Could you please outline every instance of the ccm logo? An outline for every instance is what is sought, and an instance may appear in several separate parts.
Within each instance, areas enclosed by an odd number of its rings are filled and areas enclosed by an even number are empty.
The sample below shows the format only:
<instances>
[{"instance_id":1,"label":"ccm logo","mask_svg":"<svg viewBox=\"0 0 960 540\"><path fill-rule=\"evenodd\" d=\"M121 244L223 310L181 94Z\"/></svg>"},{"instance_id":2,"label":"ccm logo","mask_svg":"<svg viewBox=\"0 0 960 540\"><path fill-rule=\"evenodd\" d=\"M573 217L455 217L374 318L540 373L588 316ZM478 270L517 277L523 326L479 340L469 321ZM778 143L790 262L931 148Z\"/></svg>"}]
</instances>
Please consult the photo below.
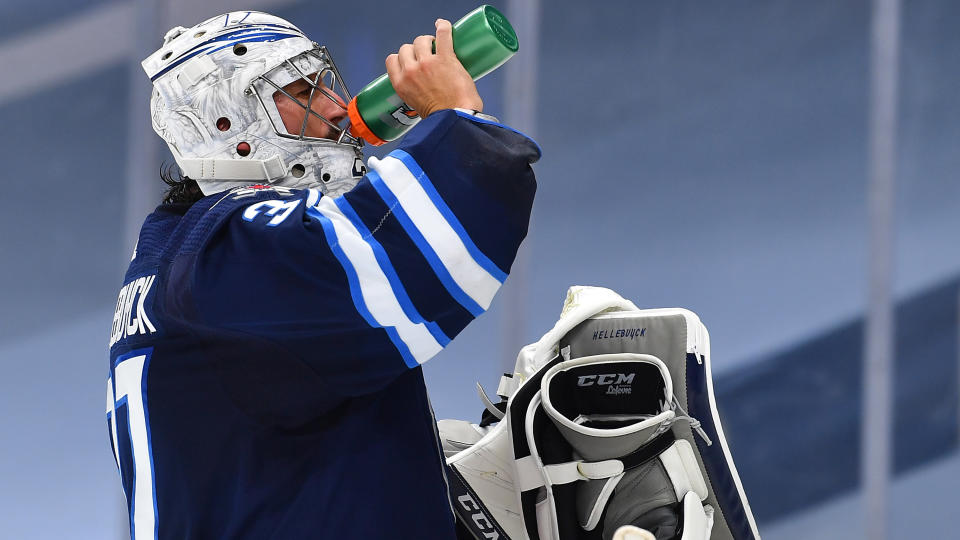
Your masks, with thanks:
<instances>
[{"instance_id":1,"label":"ccm logo","mask_svg":"<svg viewBox=\"0 0 960 540\"><path fill-rule=\"evenodd\" d=\"M586 375L578 377L578 386L591 386L595 384L599 386L604 386L614 384L632 384L635 376L635 373L628 374L616 373L614 374Z\"/></svg>"},{"instance_id":2,"label":"ccm logo","mask_svg":"<svg viewBox=\"0 0 960 540\"><path fill-rule=\"evenodd\" d=\"M484 538L493 539L501 538L491 522L487 519L474 499L468 494L464 494L457 499L461 506L469 512L472 512L471 517L478 530L482 533Z\"/></svg>"}]
</instances>

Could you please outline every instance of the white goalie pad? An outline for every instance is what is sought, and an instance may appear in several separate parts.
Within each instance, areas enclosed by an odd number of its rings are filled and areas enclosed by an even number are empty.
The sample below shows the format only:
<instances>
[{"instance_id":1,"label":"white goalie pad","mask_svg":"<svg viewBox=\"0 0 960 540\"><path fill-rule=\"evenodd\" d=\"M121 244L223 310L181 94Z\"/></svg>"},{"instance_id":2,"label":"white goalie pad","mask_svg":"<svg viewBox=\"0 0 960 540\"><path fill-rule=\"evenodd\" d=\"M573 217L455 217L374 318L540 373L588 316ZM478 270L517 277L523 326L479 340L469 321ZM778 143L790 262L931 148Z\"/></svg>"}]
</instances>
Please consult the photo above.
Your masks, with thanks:
<instances>
[{"instance_id":1,"label":"white goalie pad","mask_svg":"<svg viewBox=\"0 0 960 540\"><path fill-rule=\"evenodd\" d=\"M490 413L483 427L460 421L441 421L438 426L449 466L451 495L461 523L474 537L540 540L606 540L628 525L662 540L746 540L760 537L723 434L712 391L708 333L694 313L680 309L641 310L609 289L576 286L569 291L561 319L538 343L523 348L514 375L503 378L497 392L506 400L495 406L480 392Z\"/></svg>"}]
</instances>

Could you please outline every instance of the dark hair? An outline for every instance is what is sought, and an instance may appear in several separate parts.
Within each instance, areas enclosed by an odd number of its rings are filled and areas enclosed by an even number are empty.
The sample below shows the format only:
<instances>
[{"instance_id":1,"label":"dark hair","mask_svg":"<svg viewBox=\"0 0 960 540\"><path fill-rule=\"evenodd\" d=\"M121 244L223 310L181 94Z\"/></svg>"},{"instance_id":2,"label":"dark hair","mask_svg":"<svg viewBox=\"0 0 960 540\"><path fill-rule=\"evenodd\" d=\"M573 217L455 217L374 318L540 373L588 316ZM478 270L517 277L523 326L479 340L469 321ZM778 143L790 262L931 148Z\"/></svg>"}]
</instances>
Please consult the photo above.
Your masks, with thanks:
<instances>
[{"instance_id":1,"label":"dark hair","mask_svg":"<svg viewBox=\"0 0 960 540\"><path fill-rule=\"evenodd\" d=\"M161 166L160 176L163 181L168 187L163 196L162 203L182 203L193 204L201 199L205 196L200 189L196 181L183 175L179 168L176 164L165 164Z\"/></svg>"}]
</instances>

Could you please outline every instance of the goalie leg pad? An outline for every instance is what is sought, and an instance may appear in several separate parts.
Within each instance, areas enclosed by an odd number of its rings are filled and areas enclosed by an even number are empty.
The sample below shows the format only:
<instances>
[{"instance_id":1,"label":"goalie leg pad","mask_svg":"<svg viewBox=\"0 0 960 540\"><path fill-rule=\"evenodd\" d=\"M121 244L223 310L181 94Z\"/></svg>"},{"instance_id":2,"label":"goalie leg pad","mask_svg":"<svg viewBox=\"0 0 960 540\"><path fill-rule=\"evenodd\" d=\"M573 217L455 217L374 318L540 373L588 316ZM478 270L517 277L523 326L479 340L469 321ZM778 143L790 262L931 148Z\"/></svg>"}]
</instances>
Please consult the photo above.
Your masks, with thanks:
<instances>
[{"instance_id":1,"label":"goalie leg pad","mask_svg":"<svg viewBox=\"0 0 960 540\"><path fill-rule=\"evenodd\" d=\"M509 393L505 417L471 446L448 457L448 464L459 473L509 537L515 540L607 540L627 525L646 530L659 540L752 540L760 537L725 441L712 390L708 335L695 313L680 309L595 312L592 316L579 308L564 313L581 317L579 324L563 319L539 343L522 350L515 373L516 389ZM458 439L476 436L460 425ZM611 301L578 304L621 305ZM458 450L470 441L459 440ZM542 353L552 349L553 357Z\"/></svg>"}]
</instances>

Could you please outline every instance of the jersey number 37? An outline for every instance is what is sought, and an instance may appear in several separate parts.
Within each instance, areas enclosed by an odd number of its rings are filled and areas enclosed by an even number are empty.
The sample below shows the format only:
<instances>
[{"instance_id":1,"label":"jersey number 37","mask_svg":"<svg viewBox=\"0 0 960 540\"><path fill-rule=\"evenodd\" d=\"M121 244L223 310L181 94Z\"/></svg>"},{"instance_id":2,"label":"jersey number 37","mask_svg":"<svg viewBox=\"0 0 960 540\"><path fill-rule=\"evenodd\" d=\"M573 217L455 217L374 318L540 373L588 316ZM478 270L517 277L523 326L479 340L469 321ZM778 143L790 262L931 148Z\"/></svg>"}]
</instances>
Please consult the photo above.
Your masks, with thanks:
<instances>
[{"instance_id":1,"label":"jersey number 37","mask_svg":"<svg viewBox=\"0 0 960 540\"><path fill-rule=\"evenodd\" d=\"M129 352L116 359L107 382L106 403L106 416L113 449L130 512L131 538L135 540L156 539L156 503L149 421L146 396L148 370L152 349L142 349Z\"/></svg>"}]
</instances>

